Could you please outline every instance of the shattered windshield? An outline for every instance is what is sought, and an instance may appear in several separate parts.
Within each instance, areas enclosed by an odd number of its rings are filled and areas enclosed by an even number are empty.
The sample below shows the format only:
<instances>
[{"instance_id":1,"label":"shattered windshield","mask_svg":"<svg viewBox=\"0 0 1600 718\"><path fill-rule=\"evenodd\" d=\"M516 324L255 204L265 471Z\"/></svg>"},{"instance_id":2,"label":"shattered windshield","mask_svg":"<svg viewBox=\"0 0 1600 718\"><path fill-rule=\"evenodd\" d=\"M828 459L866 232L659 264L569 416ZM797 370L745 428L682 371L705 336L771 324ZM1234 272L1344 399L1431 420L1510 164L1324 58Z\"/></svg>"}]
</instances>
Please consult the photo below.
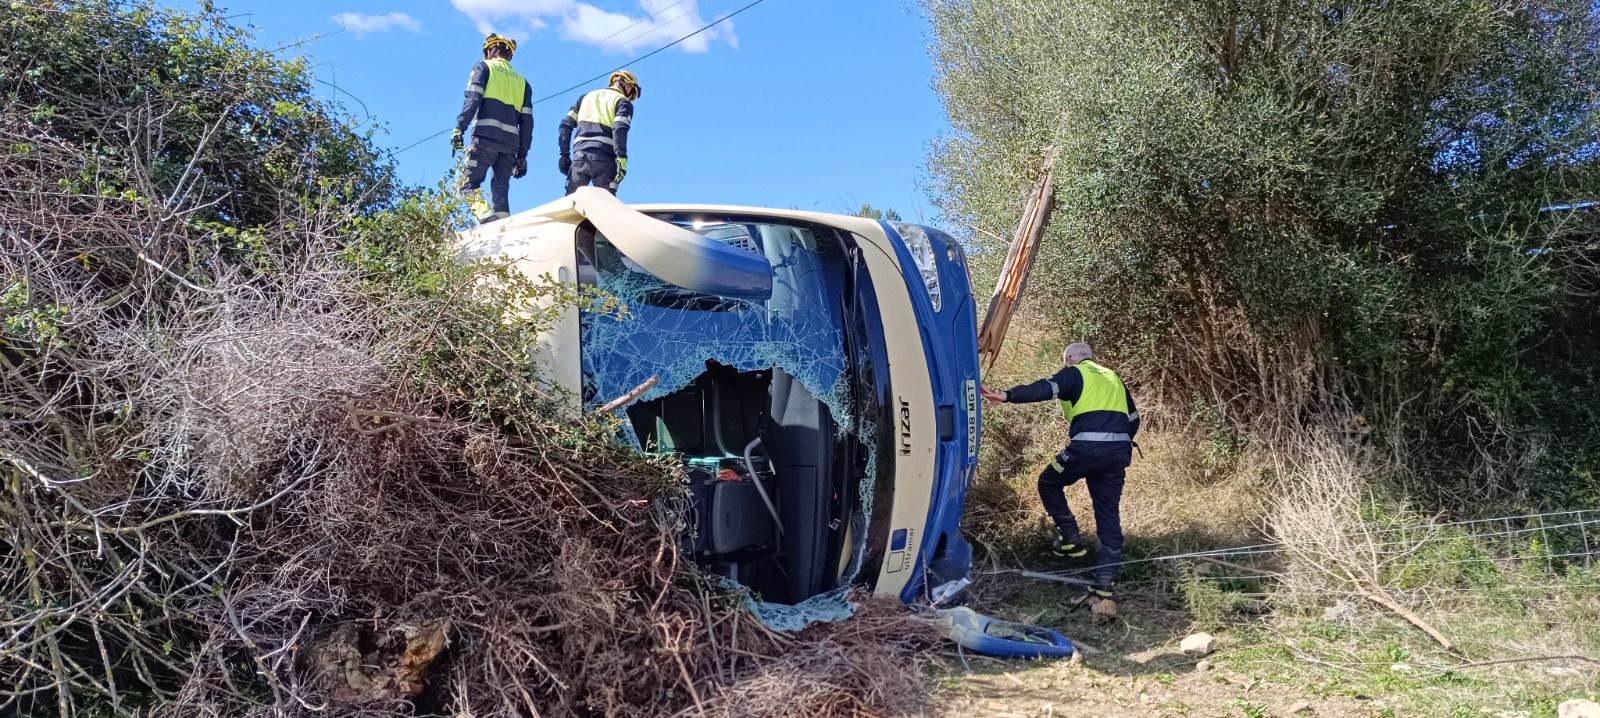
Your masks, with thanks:
<instances>
[{"instance_id":1,"label":"shattered windshield","mask_svg":"<svg viewBox=\"0 0 1600 718\"><path fill-rule=\"evenodd\" d=\"M885 498L874 491L883 463L876 429L887 395L886 375L873 364L885 360L880 330L874 292L860 267L853 238L825 226L732 217L657 214L659 218L764 259L773 275L768 299L735 299L697 292L661 281L624 255L600 232L585 224L577 234L583 280L627 307L621 312L584 312L581 317L584 396L592 406L609 402L656 377L656 383L629 406L622 438L639 450L675 454L684 461L699 514L695 558L712 572L767 598L756 602L757 614L773 628L789 630L851 610L842 599L853 581L875 579L877 566L866 550L874 503Z\"/></svg>"},{"instance_id":2,"label":"shattered windshield","mask_svg":"<svg viewBox=\"0 0 1600 718\"><path fill-rule=\"evenodd\" d=\"M641 402L663 397L687 385L706 370L708 360L743 371L778 368L792 375L842 419L851 415L846 381L841 292L843 284L840 249L808 227L784 224L683 219L677 223L709 237L762 255L773 269L773 292L767 301L740 300L707 295L668 284L643 271L595 230L580 233L584 259L593 264L594 286L628 306L620 316L586 312L582 322L585 395L596 405L626 393L655 375L659 383L640 397Z\"/></svg>"}]
</instances>

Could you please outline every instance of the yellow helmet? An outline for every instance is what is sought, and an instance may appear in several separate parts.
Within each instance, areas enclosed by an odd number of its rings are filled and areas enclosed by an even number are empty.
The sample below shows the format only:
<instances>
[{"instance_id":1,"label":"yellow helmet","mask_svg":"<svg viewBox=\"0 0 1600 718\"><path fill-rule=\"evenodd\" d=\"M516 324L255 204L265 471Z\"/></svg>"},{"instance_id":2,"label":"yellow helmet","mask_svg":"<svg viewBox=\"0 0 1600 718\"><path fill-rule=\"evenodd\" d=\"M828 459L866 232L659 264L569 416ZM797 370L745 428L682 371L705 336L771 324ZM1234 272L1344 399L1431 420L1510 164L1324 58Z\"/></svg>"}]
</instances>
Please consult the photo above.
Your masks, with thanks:
<instances>
[{"instance_id":1,"label":"yellow helmet","mask_svg":"<svg viewBox=\"0 0 1600 718\"><path fill-rule=\"evenodd\" d=\"M492 48L498 46L503 47L512 53L515 53L517 46L516 40L493 33L490 33L486 38L483 44L483 51L487 53Z\"/></svg>"},{"instance_id":2,"label":"yellow helmet","mask_svg":"<svg viewBox=\"0 0 1600 718\"><path fill-rule=\"evenodd\" d=\"M608 84L614 87L620 80L629 88L625 93L630 101L636 100L640 97L642 90L636 77L632 72L625 70L616 70L610 77Z\"/></svg>"}]
</instances>

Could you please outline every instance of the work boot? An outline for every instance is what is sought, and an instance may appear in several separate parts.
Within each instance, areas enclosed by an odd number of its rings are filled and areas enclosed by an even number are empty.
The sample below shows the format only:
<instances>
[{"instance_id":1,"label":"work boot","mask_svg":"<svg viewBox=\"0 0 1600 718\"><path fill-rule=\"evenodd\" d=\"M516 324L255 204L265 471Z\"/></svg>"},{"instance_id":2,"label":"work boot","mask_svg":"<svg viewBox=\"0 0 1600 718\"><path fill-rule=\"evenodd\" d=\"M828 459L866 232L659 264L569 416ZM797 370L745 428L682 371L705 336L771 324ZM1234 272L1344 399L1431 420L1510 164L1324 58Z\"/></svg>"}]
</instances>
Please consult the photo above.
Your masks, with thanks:
<instances>
[{"instance_id":1,"label":"work boot","mask_svg":"<svg viewBox=\"0 0 1600 718\"><path fill-rule=\"evenodd\" d=\"M1071 558L1081 558L1087 555L1088 552L1086 547L1080 545L1074 541L1069 541L1062 533L1058 533L1052 544L1052 552L1055 556Z\"/></svg>"}]
</instances>

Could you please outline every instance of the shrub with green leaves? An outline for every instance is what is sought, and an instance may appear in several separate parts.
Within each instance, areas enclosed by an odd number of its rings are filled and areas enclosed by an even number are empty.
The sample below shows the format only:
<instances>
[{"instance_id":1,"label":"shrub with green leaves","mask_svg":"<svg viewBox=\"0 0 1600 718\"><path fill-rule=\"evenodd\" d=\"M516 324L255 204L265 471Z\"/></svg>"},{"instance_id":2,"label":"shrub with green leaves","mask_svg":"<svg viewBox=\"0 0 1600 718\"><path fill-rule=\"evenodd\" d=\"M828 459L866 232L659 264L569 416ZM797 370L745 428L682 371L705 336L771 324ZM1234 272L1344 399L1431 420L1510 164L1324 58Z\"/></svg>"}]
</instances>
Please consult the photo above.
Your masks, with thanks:
<instances>
[{"instance_id":1,"label":"shrub with green leaves","mask_svg":"<svg viewBox=\"0 0 1600 718\"><path fill-rule=\"evenodd\" d=\"M899 611L866 609L845 631L828 626L800 638L768 632L727 588L702 579L680 548L686 516L681 476L669 460L637 454L614 440L616 421L577 413L539 382L530 350L560 311L579 303L595 311L621 311L601 297L512 272L504 261L457 263L456 242L465 214L453 192L394 187L384 154L336 108L314 100L306 65L258 48L208 4L196 14L107 1L0 3L0 299L0 601L0 715L168 716L655 715L698 707L708 714L854 715L909 710L922 699L913 650L928 643L933 627L907 627Z\"/></svg>"},{"instance_id":2,"label":"shrub with green leaves","mask_svg":"<svg viewBox=\"0 0 1600 718\"><path fill-rule=\"evenodd\" d=\"M939 206L949 219L1007 236L1047 147L1058 147L1055 213L1028 286L1029 309L1074 338L1088 338L1150 394L1210 401L1230 423L1254 430L1301 425L1353 405L1392 447L1409 449L1420 471L1415 489L1468 504L1490 498L1553 504L1600 500L1600 401L1600 206L1600 59L1600 10L1587 0L1512 3L1454 0L1356 4L1202 0L923 0L934 27L938 86L956 130L933 153Z\"/></svg>"}]
</instances>

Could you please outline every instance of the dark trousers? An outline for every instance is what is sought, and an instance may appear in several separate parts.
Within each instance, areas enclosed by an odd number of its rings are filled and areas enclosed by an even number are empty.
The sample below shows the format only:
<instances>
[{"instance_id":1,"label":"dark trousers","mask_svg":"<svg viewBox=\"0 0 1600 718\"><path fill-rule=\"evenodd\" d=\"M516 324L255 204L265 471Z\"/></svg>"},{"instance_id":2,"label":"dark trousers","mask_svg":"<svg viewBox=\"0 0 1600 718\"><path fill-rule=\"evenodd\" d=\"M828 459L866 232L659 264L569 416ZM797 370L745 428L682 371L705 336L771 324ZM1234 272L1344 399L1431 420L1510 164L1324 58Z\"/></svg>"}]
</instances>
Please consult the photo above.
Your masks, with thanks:
<instances>
[{"instance_id":1,"label":"dark trousers","mask_svg":"<svg viewBox=\"0 0 1600 718\"><path fill-rule=\"evenodd\" d=\"M465 173L462 178L460 188L462 195L469 195L478 191L489 170L493 169L490 190L493 214L486 216L481 212L477 218L482 222L510 217L508 190L515 162L515 149L475 139L469 150L465 163ZM479 208L474 207L474 212L479 214Z\"/></svg>"},{"instance_id":2,"label":"dark trousers","mask_svg":"<svg viewBox=\"0 0 1600 718\"><path fill-rule=\"evenodd\" d=\"M1039 476L1038 488L1042 504L1061 534L1067 541L1077 543L1080 539L1080 529L1065 497L1065 488L1081 479L1086 480L1092 504L1100 547L1096 559L1095 579L1098 584L1109 586L1117 577L1122 559L1123 535L1120 519L1120 500L1125 482L1125 471L1131 460L1131 446L1122 445L1113 447L1097 447L1092 451L1074 452L1071 446L1063 450Z\"/></svg>"},{"instance_id":3,"label":"dark trousers","mask_svg":"<svg viewBox=\"0 0 1600 718\"><path fill-rule=\"evenodd\" d=\"M616 188L613 183L617 172L617 164L615 156L584 152L578 152L573 155L566 187L566 194L570 195L579 187L592 185L603 188L616 195Z\"/></svg>"}]
</instances>

